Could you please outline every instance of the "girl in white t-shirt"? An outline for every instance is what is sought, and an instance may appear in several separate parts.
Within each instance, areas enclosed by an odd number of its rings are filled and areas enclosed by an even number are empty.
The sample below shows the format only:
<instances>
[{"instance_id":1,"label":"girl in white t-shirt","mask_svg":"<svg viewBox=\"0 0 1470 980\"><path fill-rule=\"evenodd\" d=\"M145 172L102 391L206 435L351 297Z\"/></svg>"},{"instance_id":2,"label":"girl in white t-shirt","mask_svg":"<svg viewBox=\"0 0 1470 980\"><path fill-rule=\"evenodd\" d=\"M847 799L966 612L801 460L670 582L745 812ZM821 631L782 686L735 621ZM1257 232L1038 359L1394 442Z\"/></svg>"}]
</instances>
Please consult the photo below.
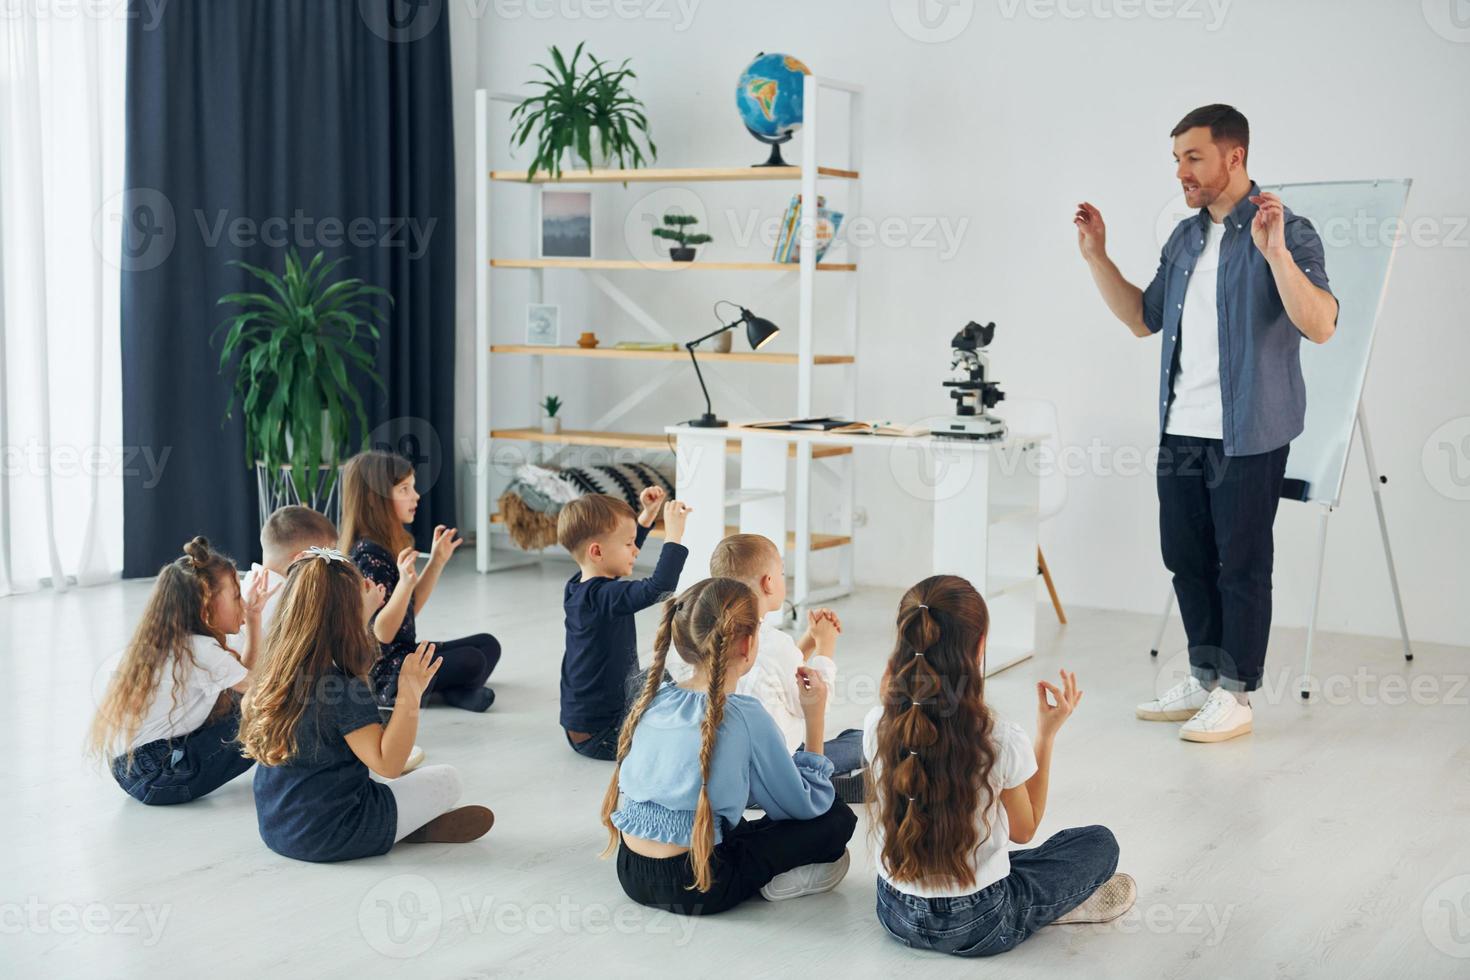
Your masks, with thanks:
<instances>
[{"instance_id":1,"label":"girl in white t-shirt","mask_svg":"<svg viewBox=\"0 0 1470 980\"><path fill-rule=\"evenodd\" d=\"M1018 725L997 719L985 703L983 665L989 611L979 593L964 578L940 574L917 583L902 598L897 616L897 642L884 674L882 703L866 716L864 744L873 781L872 820L879 870L877 914L886 931L906 945L964 956L985 956L1009 950L1049 923L1107 921L1128 911L1136 894L1131 877L1115 874L1119 850L1111 831L1099 826L1062 830L1034 849L1008 851L1008 844L1032 841L1045 809L1052 747L1056 734L1081 698L1075 676L1063 670L1061 688L1039 681L1037 738L1034 746Z\"/></svg>"},{"instance_id":2,"label":"girl in white t-shirt","mask_svg":"<svg viewBox=\"0 0 1470 980\"><path fill-rule=\"evenodd\" d=\"M185 803L207 794L250 768L252 762L242 756L236 740L240 695L245 690L260 634L260 612L269 596L265 576L258 576L249 596L242 596L236 567L230 559L211 549L205 537L196 537L185 545L181 557L161 568L141 620L108 685L91 728L89 745L92 755L108 761L115 780L131 796L148 806ZM240 632L247 627L241 651L227 648L226 636Z\"/></svg>"}]
</instances>

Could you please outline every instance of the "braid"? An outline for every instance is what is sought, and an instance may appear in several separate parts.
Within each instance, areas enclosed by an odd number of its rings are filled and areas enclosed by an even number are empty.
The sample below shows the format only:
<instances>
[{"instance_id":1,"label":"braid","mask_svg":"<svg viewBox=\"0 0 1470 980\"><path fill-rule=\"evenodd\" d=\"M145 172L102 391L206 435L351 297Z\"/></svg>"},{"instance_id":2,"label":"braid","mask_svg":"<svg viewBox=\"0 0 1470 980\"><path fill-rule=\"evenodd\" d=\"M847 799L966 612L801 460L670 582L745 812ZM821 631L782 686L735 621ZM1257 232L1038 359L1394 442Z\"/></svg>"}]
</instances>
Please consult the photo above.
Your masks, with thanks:
<instances>
[{"instance_id":1,"label":"braid","mask_svg":"<svg viewBox=\"0 0 1470 980\"><path fill-rule=\"evenodd\" d=\"M728 608L721 611L720 618L710 638L711 649L707 711L702 724L700 757L701 788L691 834L691 861L694 872L693 889L706 893L713 883L710 862L714 845L714 816L708 796L708 785L718 729L723 720L726 698L725 690L726 660L734 624Z\"/></svg>"},{"instance_id":2,"label":"braid","mask_svg":"<svg viewBox=\"0 0 1470 980\"><path fill-rule=\"evenodd\" d=\"M635 728L656 694L663 676L673 631L673 620L681 605L678 600L671 598L664 603L664 613L655 637L653 656L644 684L638 696L630 707L619 736L614 770L604 797L601 820L608 831L609 839L601 857L607 858L615 851L620 840L619 832L612 822L611 815L617 807L619 796L619 774L622 761L629 752Z\"/></svg>"},{"instance_id":3,"label":"braid","mask_svg":"<svg viewBox=\"0 0 1470 980\"><path fill-rule=\"evenodd\" d=\"M928 831L928 821L923 812L924 803L938 801L930 798L931 787L943 796L943 782L934 783L928 777L920 750L934 746L938 740L938 729L929 712L935 707L943 686L939 676L924 655L939 641L940 631L937 619L927 604L919 603L912 606L901 619L899 633L912 655L896 674L895 692L899 699L908 701L908 706L898 718L895 728L902 759L894 769L892 787L896 796L894 803L900 814L898 832L900 845L912 848Z\"/></svg>"}]
</instances>

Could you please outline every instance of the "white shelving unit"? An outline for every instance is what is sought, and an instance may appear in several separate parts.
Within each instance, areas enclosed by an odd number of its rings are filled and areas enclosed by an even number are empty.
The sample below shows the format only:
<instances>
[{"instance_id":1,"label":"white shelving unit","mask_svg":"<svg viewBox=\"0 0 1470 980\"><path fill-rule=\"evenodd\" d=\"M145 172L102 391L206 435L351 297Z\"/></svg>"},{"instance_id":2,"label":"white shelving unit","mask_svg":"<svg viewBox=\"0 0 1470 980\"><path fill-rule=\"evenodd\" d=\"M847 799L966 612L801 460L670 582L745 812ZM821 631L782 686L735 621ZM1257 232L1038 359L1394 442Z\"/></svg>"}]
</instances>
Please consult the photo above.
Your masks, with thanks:
<instances>
[{"instance_id":1,"label":"white shelving unit","mask_svg":"<svg viewBox=\"0 0 1470 980\"><path fill-rule=\"evenodd\" d=\"M849 218L861 213L862 88L845 82L809 75L804 78L803 160L799 166L775 168L750 167L613 169L565 171L555 180L540 172L528 183L524 171L491 169L492 103L519 104L520 95L476 91L476 419L475 492L477 569L483 573L536 562L540 554L493 546L492 536L500 526L492 509L490 464L495 441L514 441L558 447L577 445L669 451L666 434L619 431L619 422L668 383L689 373L687 352L547 347L498 342L491 318L496 276L530 275L529 302L543 302L545 270L580 269L587 281L648 332L650 340L680 344L690 338L677 336L617 286L609 275L763 273L798 277L797 352L699 352L707 383L724 404L742 404L767 417L827 414L856 417L856 353L859 318L857 263L816 261L815 239L819 180L841 181L847 189L844 211ZM546 259L490 255L495 193L535 193L541 185L737 182L798 182L803 202L801 262L744 261L677 263L614 258ZM512 360L529 373L532 406L539 401L547 358L568 357L644 360L660 366L647 382L612 403L590 429L547 434L529 426L538 416L494 419L491 398L497 367ZM850 593L853 580L851 539L855 489L851 448L792 444L788 457L793 467L793 529L780 544L800 582L808 579L812 552L831 548L839 550L837 582L808 601ZM755 409L740 391L707 367L737 365L790 365L796 368L795 404L772 410ZM846 96L848 149L845 167L818 165L818 135L824 131L820 100L824 93ZM841 279L846 286L837 331L824 331L833 350L816 351L817 273ZM835 527L817 532L811 516L812 487L817 480L831 484L837 499ZM817 368L844 372L844 384L835 405L814 405L813 373ZM725 502L731 508L753 506L755 500L745 496ZM536 255L537 228L528 233L528 255Z\"/></svg>"}]
</instances>

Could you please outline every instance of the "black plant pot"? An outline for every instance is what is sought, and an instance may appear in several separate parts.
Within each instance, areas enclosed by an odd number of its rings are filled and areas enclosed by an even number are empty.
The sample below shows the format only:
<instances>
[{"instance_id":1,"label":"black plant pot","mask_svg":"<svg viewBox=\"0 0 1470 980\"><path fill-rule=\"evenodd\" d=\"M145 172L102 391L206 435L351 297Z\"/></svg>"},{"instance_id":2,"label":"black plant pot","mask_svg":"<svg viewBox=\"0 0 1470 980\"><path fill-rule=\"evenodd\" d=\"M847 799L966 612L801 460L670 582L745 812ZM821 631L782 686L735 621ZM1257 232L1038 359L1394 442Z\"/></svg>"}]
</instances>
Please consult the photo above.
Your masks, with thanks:
<instances>
[{"instance_id":1,"label":"black plant pot","mask_svg":"<svg viewBox=\"0 0 1470 980\"><path fill-rule=\"evenodd\" d=\"M691 247L676 247L670 249L669 255L671 260L677 262L693 262L695 255L695 248Z\"/></svg>"}]
</instances>

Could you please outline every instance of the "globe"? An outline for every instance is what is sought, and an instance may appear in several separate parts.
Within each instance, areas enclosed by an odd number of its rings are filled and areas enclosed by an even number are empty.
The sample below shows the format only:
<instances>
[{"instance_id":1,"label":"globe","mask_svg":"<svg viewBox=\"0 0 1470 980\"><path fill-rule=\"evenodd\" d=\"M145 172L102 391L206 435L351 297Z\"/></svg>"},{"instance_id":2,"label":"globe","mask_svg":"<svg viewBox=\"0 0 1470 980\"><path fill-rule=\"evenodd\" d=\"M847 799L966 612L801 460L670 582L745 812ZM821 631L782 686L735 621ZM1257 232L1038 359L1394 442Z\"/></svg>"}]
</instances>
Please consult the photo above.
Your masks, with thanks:
<instances>
[{"instance_id":1,"label":"globe","mask_svg":"<svg viewBox=\"0 0 1470 980\"><path fill-rule=\"evenodd\" d=\"M808 67L795 57L784 54L762 52L743 71L737 84L736 104L743 123L753 137L773 147L769 158L763 166L784 166L778 145L788 141L800 127L803 119L803 76L810 74Z\"/></svg>"}]
</instances>

